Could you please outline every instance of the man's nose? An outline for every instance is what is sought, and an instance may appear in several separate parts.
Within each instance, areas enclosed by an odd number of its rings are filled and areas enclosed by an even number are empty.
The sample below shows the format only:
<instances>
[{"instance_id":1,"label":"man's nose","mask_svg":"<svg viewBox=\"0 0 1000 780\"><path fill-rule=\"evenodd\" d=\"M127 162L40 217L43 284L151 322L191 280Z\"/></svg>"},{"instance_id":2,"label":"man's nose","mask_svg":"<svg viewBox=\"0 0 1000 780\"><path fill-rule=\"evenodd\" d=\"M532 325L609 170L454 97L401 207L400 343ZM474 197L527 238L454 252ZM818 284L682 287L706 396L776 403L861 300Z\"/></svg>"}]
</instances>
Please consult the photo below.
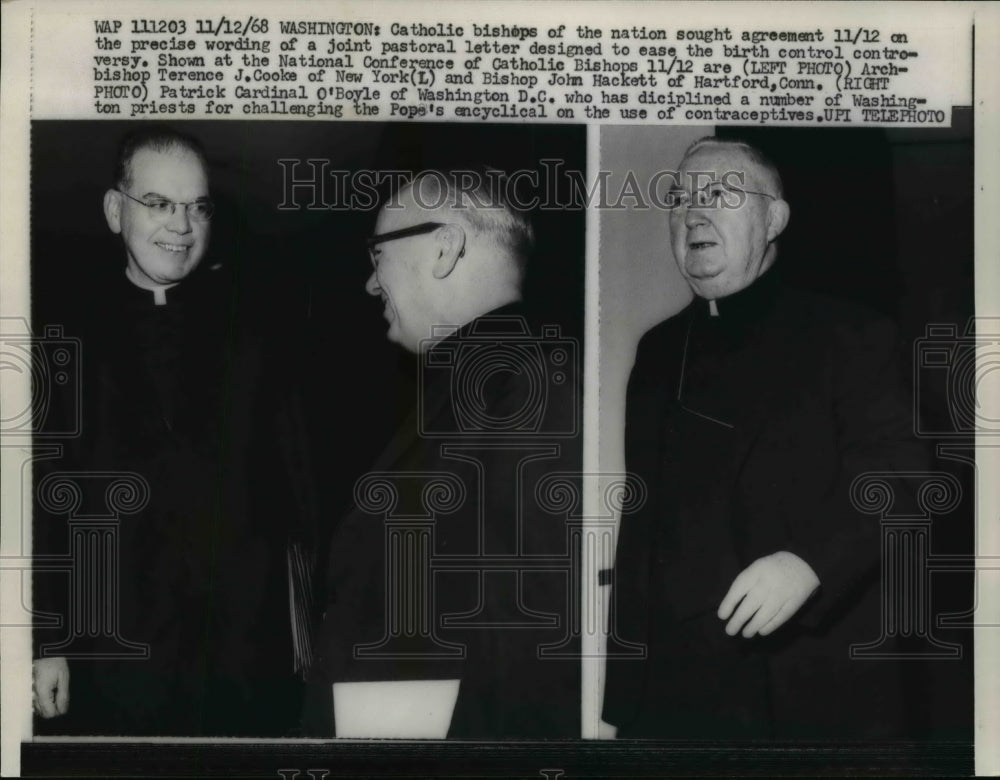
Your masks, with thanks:
<instances>
[{"instance_id":1,"label":"man's nose","mask_svg":"<svg viewBox=\"0 0 1000 780\"><path fill-rule=\"evenodd\" d=\"M707 221L705 208L696 208L686 207L686 212L684 216L684 226L690 229L706 223Z\"/></svg>"},{"instance_id":2,"label":"man's nose","mask_svg":"<svg viewBox=\"0 0 1000 780\"><path fill-rule=\"evenodd\" d=\"M381 288L377 277L377 273L373 270L366 283L365 288L367 293L371 295L376 296L381 294Z\"/></svg>"},{"instance_id":3,"label":"man's nose","mask_svg":"<svg viewBox=\"0 0 1000 780\"><path fill-rule=\"evenodd\" d=\"M181 204L175 204L173 211L166 224L169 229L174 232L184 234L191 231L191 220L185 205Z\"/></svg>"}]
</instances>

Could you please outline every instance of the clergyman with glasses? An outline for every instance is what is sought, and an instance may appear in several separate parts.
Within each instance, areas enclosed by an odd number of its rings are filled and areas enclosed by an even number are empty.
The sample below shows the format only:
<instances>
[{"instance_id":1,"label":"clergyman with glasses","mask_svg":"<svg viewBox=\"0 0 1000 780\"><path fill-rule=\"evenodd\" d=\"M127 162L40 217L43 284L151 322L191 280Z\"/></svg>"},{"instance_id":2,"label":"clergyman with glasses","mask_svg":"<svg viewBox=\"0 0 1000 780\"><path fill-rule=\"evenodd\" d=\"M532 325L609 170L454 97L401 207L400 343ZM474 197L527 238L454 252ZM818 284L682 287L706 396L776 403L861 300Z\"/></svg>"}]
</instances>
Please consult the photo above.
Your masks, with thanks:
<instances>
[{"instance_id":1,"label":"clergyman with glasses","mask_svg":"<svg viewBox=\"0 0 1000 780\"><path fill-rule=\"evenodd\" d=\"M757 149L738 141L704 138L686 150L667 200L672 255L694 296L690 305L646 333L639 344L627 394L626 461L631 478L644 481L649 499L623 515L615 563L604 716L621 737L692 739L834 739L899 737L906 731L899 671L892 659L852 659L851 647L879 639L882 630L879 519L851 504L851 484L861 473L919 470L924 456L913 438L909 398L897 358L898 342L892 323L862 307L784 285L777 243L791 216L778 170ZM635 660L634 647L645 647L645 659Z\"/></svg>"},{"instance_id":2,"label":"clergyman with glasses","mask_svg":"<svg viewBox=\"0 0 1000 780\"><path fill-rule=\"evenodd\" d=\"M479 739L576 737L580 732L580 654L575 592L578 583L572 518L546 485L564 497L577 494L581 457L579 348L523 300L522 287L535 236L529 215L511 195L512 179L496 169L477 167L466 170L426 170L409 181L381 207L368 248L372 269L365 289L379 300L389 339L417 357L419 381L412 411L355 489L355 504L335 529L329 556L325 617L318 634L305 727L310 736L475 738Z\"/></svg>"},{"instance_id":3,"label":"clergyman with glasses","mask_svg":"<svg viewBox=\"0 0 1000 780\"><path fill-rule=\"evenodd\" d=\"M315 514L305 437L291 377L275 369L278 347L252 315L242 310L228 270L208 260L213 208L206 155L197 139L168 127L144 125L121 140L113 181L102 200L108 228L122 239L125 260L117 277L79 315L82 362L81 436L67 443L65 457L42 465L41 477L59 472L76 485L81 498L75 516L108 514L104 480L120 475L132 487L133 505L120 514L113 532L114 554L97 559L74 549L72 585L54 575L36 571L35 610L61 616L61 628L35 629L34 677L35 731L83 735L284 736L296 730L309 651L310 580ZM60 553L66 544L67 523L41 496L35 510L36 555Z\"/></svg>"}]
</instances>

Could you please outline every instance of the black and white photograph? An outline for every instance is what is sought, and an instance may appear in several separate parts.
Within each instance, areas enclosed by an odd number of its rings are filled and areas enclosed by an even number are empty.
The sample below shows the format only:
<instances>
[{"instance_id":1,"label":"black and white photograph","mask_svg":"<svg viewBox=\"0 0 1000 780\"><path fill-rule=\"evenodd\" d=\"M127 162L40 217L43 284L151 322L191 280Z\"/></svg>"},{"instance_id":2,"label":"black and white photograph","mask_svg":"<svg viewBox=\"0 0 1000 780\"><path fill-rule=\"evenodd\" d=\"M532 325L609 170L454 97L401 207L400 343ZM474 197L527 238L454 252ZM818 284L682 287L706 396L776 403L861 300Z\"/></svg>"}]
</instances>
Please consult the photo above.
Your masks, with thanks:
<instances>
[{"instance_id":1,"label":"black and white photograph","mask_svg":"<svg viewBox=\"0 0 1000 780\"><path fill-rule=\"evenodd\" d=\"M998 427L998 94L1000 11L982 4L504 0L417 3L237 0L219 4L13 0L4 4L0 228L0 532L0 773L5 776L608 777L996 774L997 745L1000 506Z\"/></svg>"}]
</instances>

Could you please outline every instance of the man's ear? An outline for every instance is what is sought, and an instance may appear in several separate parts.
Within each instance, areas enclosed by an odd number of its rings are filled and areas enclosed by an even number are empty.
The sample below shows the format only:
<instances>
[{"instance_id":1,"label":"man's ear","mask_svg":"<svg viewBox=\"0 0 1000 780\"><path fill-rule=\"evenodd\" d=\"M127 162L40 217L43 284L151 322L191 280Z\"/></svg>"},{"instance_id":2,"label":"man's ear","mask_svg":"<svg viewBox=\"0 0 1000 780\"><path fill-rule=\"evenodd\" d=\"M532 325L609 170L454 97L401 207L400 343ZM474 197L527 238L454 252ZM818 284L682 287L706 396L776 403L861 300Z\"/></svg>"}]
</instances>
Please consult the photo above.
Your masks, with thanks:
<instances>
[{"instance_id":1,"label":"man's ear","mask_svg":"<svg viewBox=\"0 0 1000 780\"><path fill-rule=\"evenodd\" d=\"M769 243L777 239L784 230L788 223L790 216L790 208L788 203L783 198L770 201L768 211L767 240Z\"/></svg>"},{"instance_id":2,"label":"man's ear","mask_svg":"<svg viewBox=\"0 0 1000 780\"><path fill-rule=\"evenodd\" d=\"M445 278L451 274L458 262L465 254L466 233L460 224L446 224L440 228L438 233L439 255L434 264L433 269L434 278L439 279Z\"/></svg>"},{"instance_id":3,"label":"man's ear","mask_svg":"<svg viewBox=\"0 0 1000 780\"><path fill-rule=\"evenodd\" d=\"M105 192L103 203L103 210L109 228L113 233L117 234L121 232L121 221L122 195L114 189L110 189Z\"/></svg>"}]
</instances>

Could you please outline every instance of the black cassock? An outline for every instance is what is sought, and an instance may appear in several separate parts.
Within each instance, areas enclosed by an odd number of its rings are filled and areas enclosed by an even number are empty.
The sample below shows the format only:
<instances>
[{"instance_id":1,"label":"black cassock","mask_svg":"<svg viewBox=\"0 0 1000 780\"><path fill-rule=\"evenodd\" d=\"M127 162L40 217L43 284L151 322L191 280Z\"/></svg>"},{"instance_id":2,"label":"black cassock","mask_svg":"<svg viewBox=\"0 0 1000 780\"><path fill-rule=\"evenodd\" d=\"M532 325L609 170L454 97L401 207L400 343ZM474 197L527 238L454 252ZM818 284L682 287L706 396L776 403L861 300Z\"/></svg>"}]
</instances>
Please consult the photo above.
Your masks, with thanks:
<instances>
[{"instance_id":1,"label":"black cassock","mask_svg":"<svg viewBox=\"0 0 1000 780\"><path fill-rule=\"evenodd\" d=\"M333 735L331 683L459 678L461 683L447 736L480 739L577 737L580 732L579 541L581 444L578 345L532 321L520 304L498 309L464 327L423 356L415 408L355 490L355 505L336 529L331 546L325 618L319 631L306 715L307 733L321 738Z\"/></svg>"},{"instance_id":2,"label":"black cassock","mask_svg":"<svg viewBox=\"0 0 1000 780\"><path fill-rule=\"evenodd\" d=\"M121 513L117 527L117 603L109 602L103 624L75 625L65 582L52 574L36 573L36 604L71 618L63 630L36 631L36 658L44 644L61 644L70 632L71 707L69 715L35 726L50 733L196 735L285 735L297 725L302 677L295 672L290 610L289 549L298 561L309 557L315 519L306 445L294 391L294 364L265 326L249 327L230 279L221 271L204 271L166 292L166 304L156 305L153 295L119 277L86 304L66 334L81 337L81 436L66 443L66 457L44 463L36 485L48 474L75 472L82 502L73 515L107 512L106 484L116 473L131 472L144 482L149 501L141 511ZM67 553L67 520L36 504L36 553ZM112 624L129 649L114 659L117 642L106 636ZM135 658L134 646L148 646L148 658ZM74 565L85 570L93 563L78 555Z\"/></svg>"},{"instance_id":3,"label":"black cassock","mask_svg":"<svg viewBox=\"0 0 1000 780\"><path fill-rule=\"evenodd\" d=\"M890 660L851 660L850 645L876 641L880 636L880 518L857 511L850 502L850 483L863 472L923 469L925 455L912 436L912 403L899 370L895 332L891 324L860 307L783 287L773 270L744 290L718 301L717 317L701 298L645 334L639 346L627 398L626 460L629 473L646 484L646 501L623 514L616 560L604 717L624 736L707 739L892 737L905 733L898 667ZM821 587L793 619L767 638L729 637L715 612L736 576L755 559L783 550L797 554L817 572ZM628 657L640 644L649 648L646 661Z\"/></svg>"}]
</instances>

